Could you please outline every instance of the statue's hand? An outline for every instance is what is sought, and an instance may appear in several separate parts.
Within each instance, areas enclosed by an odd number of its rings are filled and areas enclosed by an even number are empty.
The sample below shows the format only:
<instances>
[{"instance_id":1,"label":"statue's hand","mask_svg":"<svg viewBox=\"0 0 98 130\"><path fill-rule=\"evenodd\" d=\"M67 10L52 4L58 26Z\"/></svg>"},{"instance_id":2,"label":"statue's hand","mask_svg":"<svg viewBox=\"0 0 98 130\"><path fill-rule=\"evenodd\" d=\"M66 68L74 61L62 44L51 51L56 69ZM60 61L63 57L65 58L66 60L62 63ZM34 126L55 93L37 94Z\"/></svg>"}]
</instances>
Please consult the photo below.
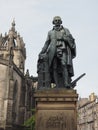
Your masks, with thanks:
<instances>
[{"instance_id":1,"label":"statue's hand","mask_svg":"<svg viewBox=\"0 0 98 130\"><path fill-rule=\"evenodd\" d=\"M47 58L47 54L45 53L41 54L39 54L39 59L41 60L45 60Z\"/></svg>"},{"instance_id":2,"label":"statue's hand","mask_svg":"<svg viewBox=\"0 0 98 130\"><path fill-rule=\"evenodd\" d=\"M40 60L43 59L43 54L39 54L39 58Z\"/></svg>"}]
</instances>

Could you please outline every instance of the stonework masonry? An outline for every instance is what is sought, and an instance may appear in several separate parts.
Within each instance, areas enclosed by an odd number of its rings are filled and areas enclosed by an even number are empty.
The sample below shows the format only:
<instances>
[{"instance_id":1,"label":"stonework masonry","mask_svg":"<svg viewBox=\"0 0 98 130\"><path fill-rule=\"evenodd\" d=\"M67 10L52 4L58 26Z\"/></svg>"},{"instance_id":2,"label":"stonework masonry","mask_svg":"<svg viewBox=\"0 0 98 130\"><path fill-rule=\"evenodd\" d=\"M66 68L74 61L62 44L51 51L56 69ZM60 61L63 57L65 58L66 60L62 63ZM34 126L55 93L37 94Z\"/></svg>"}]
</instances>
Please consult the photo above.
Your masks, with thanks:
<instances>
[{"instance_id":1,"label":"stonework masonry","mask_svg":"<svg viewBox=\"0 0 98 130\"><path fill-rule=\"evenodd\" d=\"M93 92L89 97L89 99L85 98L83 98L79 99L78 104L78 123L77 121L78 125L77 123L78 127L78 130L98 130L98 98Z\"/></svg>"},{"instance_id":2,"label":"stonework masonry","mask_svg":"<svg viewBox=\"0 0 98 130\"><path fill-rule=\"evenodd\" d=\"M39 90L35 91L34 95L36 103L36 121L35 130L77 130L77 114L76 105L78 97L76 90L71 89L69 90L64 88L56 89L55 88L53 89Z\"/></svg>"},{"instance_id":3,"label":"stonework masonry","mask_svg":"<svg viewBox=\"0 0 98 130\"><path fill-rule=\"evenodd\" d=\"M5 33L5 36L0 35L0 129L7 130L19 130L20 127L24 122L26 120L31 116L32 100L32 88L33 84L32 79L29 75L29 73L28 71L25 75L24 73L25 67L26 51L25 46L23 39L20 35L15 29L15 21L13 21L12 24L12 26L8 33L9 34Z\"/></svg>"}]
</instances>

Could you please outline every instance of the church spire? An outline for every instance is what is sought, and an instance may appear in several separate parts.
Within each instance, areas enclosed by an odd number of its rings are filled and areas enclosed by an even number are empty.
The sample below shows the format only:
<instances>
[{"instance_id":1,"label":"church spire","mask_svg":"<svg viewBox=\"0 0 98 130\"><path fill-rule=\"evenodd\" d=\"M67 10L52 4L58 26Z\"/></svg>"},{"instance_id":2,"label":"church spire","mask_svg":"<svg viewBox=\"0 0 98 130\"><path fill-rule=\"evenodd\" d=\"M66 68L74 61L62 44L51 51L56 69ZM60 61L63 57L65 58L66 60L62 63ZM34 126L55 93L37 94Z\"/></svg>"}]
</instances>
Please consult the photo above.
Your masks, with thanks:
<instances>
[{"instance_id":1,"label":"church spire","mask_svg":"<svg viewBox=\"0 0 98 130\"><path fill-rule=\"evenodd\" d=\"M16 23L15 25L15 20L13 19L11 30L15 32L15 27Z\"/></svg>"},{"instance_id":2,"label":"church spire","mask_svg":"<svg viewBox=\"0 0 98 130\"><path fill-rule=\"evenodd\" d=\"M14 18L11 24L11 26L8 33L5 33L5 36L2 36L0 33L0 50L2 53L2 58L7 60L11 59L9 60L13 60L14 63L21 71L22 72L24 73L25 61L26 57L26 53L25 44L22 37L21 37L19 33L18 34L15 28L15 24L16 25ZM4 51L1 51L2 50Z\"/></svg>"}]
</instances>

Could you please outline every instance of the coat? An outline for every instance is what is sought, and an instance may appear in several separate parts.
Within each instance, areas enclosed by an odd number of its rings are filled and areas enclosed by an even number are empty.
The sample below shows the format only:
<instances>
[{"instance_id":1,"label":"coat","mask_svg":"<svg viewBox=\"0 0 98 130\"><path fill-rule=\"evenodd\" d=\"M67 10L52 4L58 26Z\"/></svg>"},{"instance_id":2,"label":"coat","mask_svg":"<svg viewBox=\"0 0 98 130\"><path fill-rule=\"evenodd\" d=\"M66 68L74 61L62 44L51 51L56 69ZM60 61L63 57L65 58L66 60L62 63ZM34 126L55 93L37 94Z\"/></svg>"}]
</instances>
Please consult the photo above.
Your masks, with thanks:
<instances>
[{"instance_id":1,"label":"coat","mask_svg":"<svg viewBox=\"0 0 98 130\"><path fill-rule=\"evenodd\" d=\"M51 67L52 62L55 55L56 55L57 49L57 41L60 41L62 45L64 45L62 49L63 50L68 50L65 52L67 56L67 60L66 62L69 67L69 72L70 76L73 76L74 74L73 69L73 65L72 60L76 55L76 48L74 40L68 29L63 27L62 25L59 30L57 30L54 28L48 32L48 34L44 47L43 47L41 52L40 54L46 53L48 55L49 61L48 60L49 64L49 67ZM66 60L65 58L64 60Z\"/></svg>"}]
</instances>

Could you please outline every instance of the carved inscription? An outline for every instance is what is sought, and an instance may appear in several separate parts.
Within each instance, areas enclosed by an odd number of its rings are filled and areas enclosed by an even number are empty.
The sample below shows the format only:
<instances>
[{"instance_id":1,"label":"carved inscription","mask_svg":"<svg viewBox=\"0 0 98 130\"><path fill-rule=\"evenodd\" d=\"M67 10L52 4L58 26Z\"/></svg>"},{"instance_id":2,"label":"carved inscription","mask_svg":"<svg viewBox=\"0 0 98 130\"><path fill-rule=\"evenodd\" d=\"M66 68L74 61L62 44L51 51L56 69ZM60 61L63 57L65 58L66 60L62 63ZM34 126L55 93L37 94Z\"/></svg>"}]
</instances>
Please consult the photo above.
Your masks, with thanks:
<instances>
[{"instance_id":1,"label":"carved inscription","mask_svg":"<svg viewBox=\"0 0 98 130\"><path fill-rule=\"evenodd\" d=\"M66 119L62 114L60 115L54 115L48 118L48 120L46 122L46 128L63 128L61 129L66 128Z\"/></svg>"}]
</instances>

